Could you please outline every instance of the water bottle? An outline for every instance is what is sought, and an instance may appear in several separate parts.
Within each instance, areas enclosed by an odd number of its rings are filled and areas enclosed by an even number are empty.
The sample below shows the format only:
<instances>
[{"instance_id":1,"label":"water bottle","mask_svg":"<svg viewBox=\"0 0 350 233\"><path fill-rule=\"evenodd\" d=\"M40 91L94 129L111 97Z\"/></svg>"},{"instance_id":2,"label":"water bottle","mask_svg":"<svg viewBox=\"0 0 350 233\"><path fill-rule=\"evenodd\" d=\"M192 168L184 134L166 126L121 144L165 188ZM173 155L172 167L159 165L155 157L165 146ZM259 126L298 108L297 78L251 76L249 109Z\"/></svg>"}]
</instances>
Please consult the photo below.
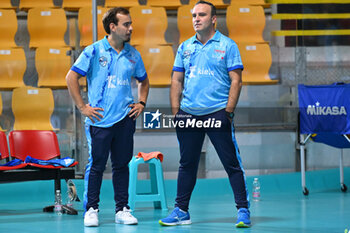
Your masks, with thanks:
<instances>
[{"instance_id":1,"label":"water bottle","mask_svg":"<svg viewBox=\"0 0 350 233\"><path fill-rule=\"evenodd\" d=\"M72 192L71 194L70 190L68 190L67 193L66 205L71 208L73 208L73 201Z\"/></svg>"},{"instance_id":2,"label":"water bottle","mask_svg":"<svg viewBox=\"0 0 350 233\"><path fill-rule=\"evenodd\" d=\"M56 190L55 199L54 212L59 216L61 216L63 214L62 203L61 191L60 190Z\"/></svg>"},{"instance_id":3,"label":"water bottle","mask_svg":"<svg viewBox=\"0 0 350 233\"><path fill-rule=\"evenodd\" d=\"M67 194L66 205L71 208L73 208L73 204L77 197L76 190L76 188L72 180L68 179L70 180L67 180Z\"/></svg>"},{"instance_id":4,"label":"water bottle","mask_svg":"<svg viewBox=\"0 0 350 233\"><path fill-rule=\"evenodd\" d=\"M258 179L259 178L254 178L253 185L253 201L260 201L260 183Z\"/></svg>"}]
</instances>

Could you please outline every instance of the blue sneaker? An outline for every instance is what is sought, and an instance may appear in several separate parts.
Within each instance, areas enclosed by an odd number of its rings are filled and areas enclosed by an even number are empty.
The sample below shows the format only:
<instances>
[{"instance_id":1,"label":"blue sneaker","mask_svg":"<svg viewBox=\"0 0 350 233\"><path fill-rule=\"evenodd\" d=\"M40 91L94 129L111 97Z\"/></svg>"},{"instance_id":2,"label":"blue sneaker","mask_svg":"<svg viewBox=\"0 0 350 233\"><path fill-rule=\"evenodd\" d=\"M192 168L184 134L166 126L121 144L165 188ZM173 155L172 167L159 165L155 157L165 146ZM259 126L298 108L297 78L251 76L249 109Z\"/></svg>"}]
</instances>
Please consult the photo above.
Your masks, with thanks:
<instances>
[{"instance_id":1,"label":"blue sneaker","mask_svg":"<svg viewBox=\"0 0 350 233\"><path fill-rule=\"evenodd\" d=\"M182 225L191 224L192 222L191 223L189 212L185 212L183 211L178 207L176 207L169 216L160 220L159 219L159 224L165 226L169 226Z\"/></svg>"},{"instance_id":2,"label":"blue sneaker","mask_svg":"<svg viewBox=\"0 0 350 233\"><path fill-rule=\"evenodd\" d=\"M240 208L238 211L237 218L236 227L239 228L247 228L251 226L250 215L250 211L248 209L244 208Z\"/></svg>"}]
</instances>

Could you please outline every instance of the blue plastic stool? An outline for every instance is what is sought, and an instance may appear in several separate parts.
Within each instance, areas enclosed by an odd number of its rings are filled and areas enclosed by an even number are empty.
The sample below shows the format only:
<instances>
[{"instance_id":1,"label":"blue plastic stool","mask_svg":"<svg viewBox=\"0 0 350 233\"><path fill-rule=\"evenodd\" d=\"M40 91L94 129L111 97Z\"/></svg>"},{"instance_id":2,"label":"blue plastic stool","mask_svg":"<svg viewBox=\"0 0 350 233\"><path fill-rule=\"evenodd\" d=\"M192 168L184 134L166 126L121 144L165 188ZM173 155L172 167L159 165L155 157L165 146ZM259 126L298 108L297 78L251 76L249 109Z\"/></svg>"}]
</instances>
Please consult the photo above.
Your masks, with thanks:
<instances>
[{"instance_id":1,"label":"blue plastic stool","mask_svg":"<svg viewBox=\"0 0 350 233\"><path fill-rule=\"evenodd\" d=\"M149 160L145 162L143 158L138 158L137 159L135 155L129 163L130 176L129 174L129 207L133 210L136 202L146 202L153 201L155 208L164 210L168 210L167 205L164 186L163 172L160 160L155 158ZM149 165L150 175L151 189L151 193L137 193L136 189L137 183L138 165L144 163Z\"/></svg>"}]
</instances>

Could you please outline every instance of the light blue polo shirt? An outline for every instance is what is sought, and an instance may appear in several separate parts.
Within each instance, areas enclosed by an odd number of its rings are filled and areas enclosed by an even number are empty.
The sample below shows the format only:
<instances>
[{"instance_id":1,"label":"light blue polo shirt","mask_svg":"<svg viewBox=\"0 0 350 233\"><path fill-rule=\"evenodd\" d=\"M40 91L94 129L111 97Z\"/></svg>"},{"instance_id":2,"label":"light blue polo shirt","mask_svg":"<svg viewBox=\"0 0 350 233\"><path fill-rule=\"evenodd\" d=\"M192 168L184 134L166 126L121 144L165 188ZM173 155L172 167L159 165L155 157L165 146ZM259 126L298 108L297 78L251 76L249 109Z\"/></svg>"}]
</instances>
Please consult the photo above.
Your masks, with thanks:
<instances>
[{"instance_id":1,"label":"light blue polo shirt","mask_svg":"<svg viewBox=\"0 0 350 233\"><path fill-rule=\"evenodd\" d=\"M227 104L231 82L228 72L237 69L243 69L241 57L236 43L231 39L223 35L217 30L215 34L204 46L196 37L196 35L185 41L179 46L172 71L184 72L184 82L183 97L181 101L180 108L184 111L194 115L204 115L212 113L225 108Z\"/></svg>"},{"instance_id":2,"label":"light blue polo shirt","mask_svg":"<svg viewBox=\"0 0 350 233\"><path fill-rule=\"evenodd\" d=\"M147 76L147 75L140 53L134 48L125 42L124 49L118 54L110 45L106 37L85 48L84 50L74 64L71 69L83 76L87 76L88 90L88 94L89 104L93 107L99 107L104 109L104 111L100 113L104 116L101 121L97 121L93 124L89 118L86 118L86 123L94 126L103 127L109 127L123 119L127 115L130 110L128 106L134 102L133 99L131 85L131 76L142 82Z\"/></svg>"}]
</instances>

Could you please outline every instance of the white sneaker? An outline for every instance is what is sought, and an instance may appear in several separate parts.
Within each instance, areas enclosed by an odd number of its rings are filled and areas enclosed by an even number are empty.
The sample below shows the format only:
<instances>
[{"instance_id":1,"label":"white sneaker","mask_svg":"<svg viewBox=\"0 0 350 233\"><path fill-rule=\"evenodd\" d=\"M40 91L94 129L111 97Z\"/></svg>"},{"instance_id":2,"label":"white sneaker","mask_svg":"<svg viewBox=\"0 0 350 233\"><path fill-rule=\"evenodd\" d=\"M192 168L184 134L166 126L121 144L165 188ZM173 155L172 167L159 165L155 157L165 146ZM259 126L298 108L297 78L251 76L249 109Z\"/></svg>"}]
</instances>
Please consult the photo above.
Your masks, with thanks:
<instances>
[{"instance_id":1,"label":"white sneaker","mask_svg":"<svg viewBox=\"0 0 350 233\"><path fill-rule=\"evenodd\" d=\"M115 222L119 224L134 225L138 223L138 220L131 214L131 210L124 207L122 211L118 211L115 216Z\"/></svg>"},{"instance_id":2,"label":"white sneaker","mask_svg":"<svg viewBox=\"0 0 350 233\"><path fill-rule=\"evenodd\" d=\"M91 206L88 211L85 213L84 220L84 226L89 227L95 227L99 225L98 214L98 209L94 210Z\"/></svg>"}]
</instances>

